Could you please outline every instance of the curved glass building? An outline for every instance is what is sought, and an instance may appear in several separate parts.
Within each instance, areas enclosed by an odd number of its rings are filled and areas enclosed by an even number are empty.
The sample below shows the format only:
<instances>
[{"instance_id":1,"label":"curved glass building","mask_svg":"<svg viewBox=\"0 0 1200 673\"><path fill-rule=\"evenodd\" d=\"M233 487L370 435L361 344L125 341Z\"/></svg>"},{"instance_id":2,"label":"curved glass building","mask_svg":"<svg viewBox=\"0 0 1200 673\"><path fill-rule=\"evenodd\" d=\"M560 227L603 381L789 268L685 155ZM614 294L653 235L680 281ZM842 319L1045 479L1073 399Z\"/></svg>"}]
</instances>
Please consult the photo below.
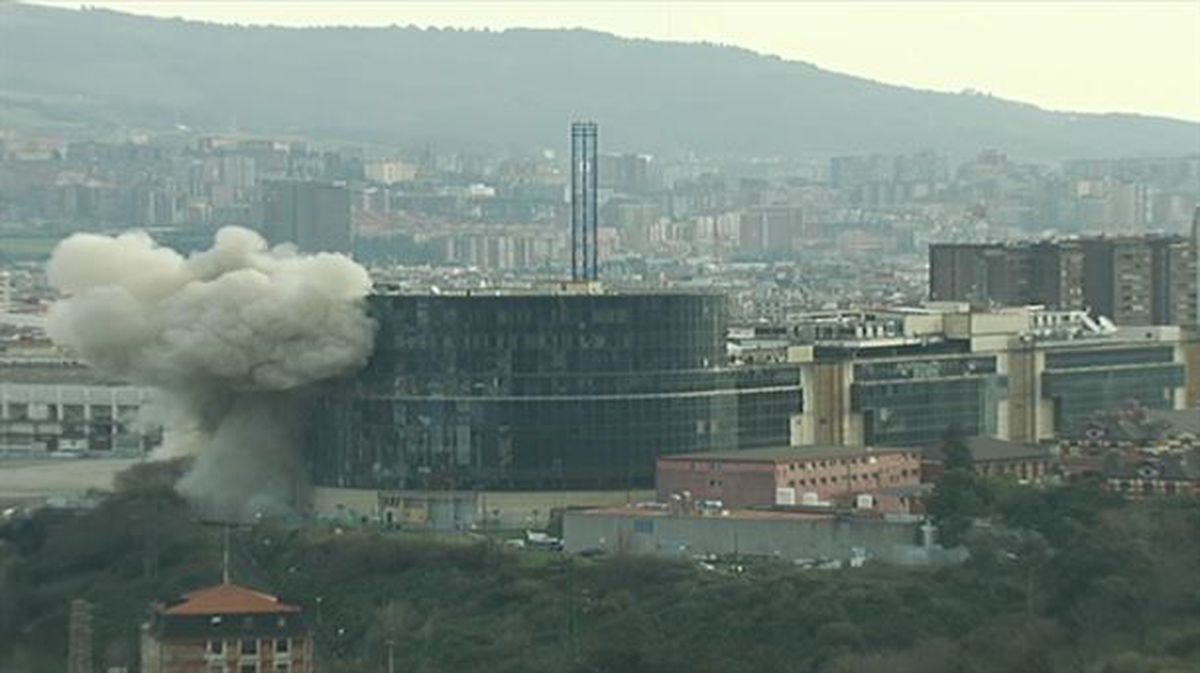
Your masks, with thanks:
<instances>
[{"instance_id":1,"label":"curved glass building","mask_svg":"<svg viewBox=\"0 0 1200 673\"><path fill-rule=\"evenodd\" d=\"M356 378L323 391L313 421L308 457L316 485L361 488L607 489L651 486L656 456L663 454L788 444L791 418L801 410L799 371L793 367L729 367L725 351L726 303L724 296L695 294L591 294L566 292L533 294L374 295L369 303L380 327L372 360Z\"/></svg>"}]
</instances>

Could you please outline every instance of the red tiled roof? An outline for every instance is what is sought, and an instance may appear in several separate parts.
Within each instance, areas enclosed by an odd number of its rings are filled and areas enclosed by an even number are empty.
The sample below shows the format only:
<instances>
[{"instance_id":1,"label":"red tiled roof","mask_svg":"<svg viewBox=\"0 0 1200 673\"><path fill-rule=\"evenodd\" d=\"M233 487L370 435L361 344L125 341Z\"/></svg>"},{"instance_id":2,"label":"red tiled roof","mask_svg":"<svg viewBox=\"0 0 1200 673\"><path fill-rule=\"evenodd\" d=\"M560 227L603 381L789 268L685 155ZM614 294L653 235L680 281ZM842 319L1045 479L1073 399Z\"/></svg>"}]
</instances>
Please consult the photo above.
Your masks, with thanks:
<instances>
[{"instance_id":1,"label":"red tiled roof","mask_svg":"<svg viewBox=\"0 0 1200 673\"><path fill-rule=\"evenodd\" d=\"M183 601L165 609L163 614L178 615L260 614L265 613L293 613L301 611L299 607L280 602L277 597L228 583L183 594Z\"/></svg>"}]
</instances>

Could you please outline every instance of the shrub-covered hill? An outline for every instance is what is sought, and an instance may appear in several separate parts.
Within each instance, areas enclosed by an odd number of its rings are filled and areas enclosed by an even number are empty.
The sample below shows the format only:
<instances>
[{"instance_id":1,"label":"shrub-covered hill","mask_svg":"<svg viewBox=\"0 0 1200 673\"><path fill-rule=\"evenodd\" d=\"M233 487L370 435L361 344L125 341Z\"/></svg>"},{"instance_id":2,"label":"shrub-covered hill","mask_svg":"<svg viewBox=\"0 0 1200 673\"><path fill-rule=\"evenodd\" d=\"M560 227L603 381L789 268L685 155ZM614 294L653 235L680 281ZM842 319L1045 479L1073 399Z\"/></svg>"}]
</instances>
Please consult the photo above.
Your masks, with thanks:
<instances>
[{"instance_id":1,"label":"shrub-covered hill","mask_svg":"<svg viewBox=\"0 0 1200 673\"><path fill-rule=\"evenodd\" d=\"M744 156L795 156L866 152L905 152L929 148L959 156L972 156L984 147L999 147L1015 157L1039 159L1182 154L1200 152L1200 124L1149 116L1060 112L975 93L953 94L893 86L729 46L634 40L583 30L424 30L413 27L301 29L220 25L142 17L102 10L81 11L0 1L0 105L12 124L41 121L61 130L79 126L106 129L187 125L197 129L300 133L309 136L400 143L455 142L506 147L559 147L571 117L594 118L602 124L605 148L658 153L686 150Z\"/></svg>"},{"instance_id":2,"label":"shrub-covered hill","mask_svg":"<svg viewBox=\"0 0 1200 673\"><path fill-rule=\"evenodd\" d=\"M569 559L554 554L516 551L492 542L354 531L343 532L264 525L231 534L234 579L300 603L315 627L324 671L380 671L392 639L399 671L692 672L786 671L832 673L1031 673L1057 671L1112 673L1196 671L1200 656L1200 502L1159 502L1125 505L1085 490L1038 491L1009 488L997 502L994 520L1024 527L1020 533L997 527L971 537L974 557L966 566L934 572L869 566L860 570L815 571L762 562L721 563L715 572L686 563L643 558ZM16 673L64 670L67 603L78 596L94 602L97 664L133 664L139 625L150 602L218 581L223 532L193 521L185 505L168 492L142 491L112 495L96 510L78 513L46 512L0 525L0 670Z\"/></svg>"}]
</instances>

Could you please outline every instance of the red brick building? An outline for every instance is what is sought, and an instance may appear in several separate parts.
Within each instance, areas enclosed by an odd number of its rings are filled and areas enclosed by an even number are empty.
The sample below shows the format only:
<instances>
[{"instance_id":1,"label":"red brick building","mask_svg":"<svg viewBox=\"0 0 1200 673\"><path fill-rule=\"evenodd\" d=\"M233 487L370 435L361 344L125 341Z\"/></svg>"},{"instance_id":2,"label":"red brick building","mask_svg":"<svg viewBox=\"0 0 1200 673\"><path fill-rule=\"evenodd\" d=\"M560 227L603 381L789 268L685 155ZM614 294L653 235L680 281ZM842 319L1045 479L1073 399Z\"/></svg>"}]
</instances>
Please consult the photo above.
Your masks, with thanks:
<instances>
[{"instance_id":1,"label":"red brick building","mask_svg":"<svg viewBox=\"0 0 1200 673\"><path fill-rule=\"evenodd\" d=\"M281 602L277 597L228 583L185 594L178 602L153 605L150 620L142 627L142 673L312 673L315 669L312 637L299 607Z\"/></svg>"},{"instance_id":2,"label":"red brick building","mask_svg":"<svg viewBox=\"0 0 1200 673\"><path fill-rule=\"evenodd\" d=\"M919 484L921 468L920 454L917 450L879 447L803 446L662 456L657 460L656 485L658 498L664 501L687 490L695 500L719 500L727 508L740 508L752 506L817 504Z\"/></svg>"}]
</instances>

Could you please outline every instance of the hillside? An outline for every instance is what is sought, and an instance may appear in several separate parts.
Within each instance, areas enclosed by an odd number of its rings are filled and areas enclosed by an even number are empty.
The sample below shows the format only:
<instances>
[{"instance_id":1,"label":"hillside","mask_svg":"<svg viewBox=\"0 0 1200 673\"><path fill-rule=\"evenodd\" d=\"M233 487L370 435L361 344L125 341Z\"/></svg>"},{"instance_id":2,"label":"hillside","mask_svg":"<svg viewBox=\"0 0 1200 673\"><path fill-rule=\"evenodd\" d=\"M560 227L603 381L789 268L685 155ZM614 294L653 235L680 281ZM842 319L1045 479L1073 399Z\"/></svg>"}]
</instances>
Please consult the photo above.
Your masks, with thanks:
<instances>
[{"instance_id":1,"label":"hillside","mask_svg":"<svg viewBox=\"0 0 1200 673\"><path fill-rule=\"evenodd\" d=\"M963 156L993 146L1025 158L1173 155L1200 151L1200 124L1151 117L1060 113L981 95L935 93L881 84L731 47L633 40L581 30L454 31L398 27L301 29L225 26L130 16L103 10L74 11L9 3L0 6L0 110L10 123L117 128L181 122L199 129L237 129L404 143L484 143L499 147L561 146L569 118L588 117L602 122L606 148L653 151L688 149L742 155L800 155L933 148Z\"/></svg>"},{"instance_id":2,"label":"hillside","mask_svg":"<svg viewBox=\"0 0 1200 673\"><path fill-rule=\"evenodd\" d=\"M1200 658L1200 503L1189 500L1125 503L1084 488L1044 490L1012 486L997 492L995 523L971 538L972 559L963 566L934 572L869 565L859 570L815 571L763 560L724 559L709 566L644 558L571 559L551 552L516 551L494 542L379 532L283 528L268 523L234 532L230 544L234 579L302 604L315 625L323 670L357 673L380 671L389 638L396 642L397 670L432 673L467 670L592 673L755 673L763 670L796 673L1189 673ZM128 665L136 656L138 628L149 603L216 582L222 554L221 529L195 523L185 505L154 478L140 474L117 481L121 491L88 513L44 511L30 517L0 520L0 670L13 673L49 673L63 670L67 605L76 596L94 602L97 664Z\"/></svg>"}]
</instances>

